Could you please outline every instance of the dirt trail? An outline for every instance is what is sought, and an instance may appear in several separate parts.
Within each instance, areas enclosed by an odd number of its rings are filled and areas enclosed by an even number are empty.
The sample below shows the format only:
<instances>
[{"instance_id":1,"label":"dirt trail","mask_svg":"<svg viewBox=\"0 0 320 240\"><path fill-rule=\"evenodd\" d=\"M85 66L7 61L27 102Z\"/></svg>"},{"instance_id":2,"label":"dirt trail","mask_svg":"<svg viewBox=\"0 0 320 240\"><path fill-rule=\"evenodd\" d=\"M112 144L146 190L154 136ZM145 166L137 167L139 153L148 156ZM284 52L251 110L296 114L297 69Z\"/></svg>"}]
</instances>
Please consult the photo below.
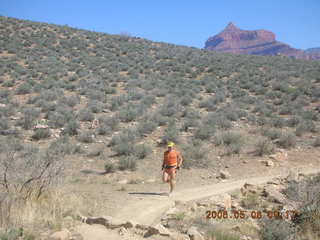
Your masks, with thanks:
<instances>
[{"instance_id":1,"label":"dirt trail","mask_svg":"<svg viewBox=\"0 0 320 240\"><path fill-rule=\"evenodd\" d=\"M276 174L262 177L255 177L236 180L198 187L197 188L185 189L175 192L171 197L160 195L147 195L136 197L129 201L127 205L120 209L114 217L125 220L132 220L138 223L151 225L157 223L160 219L163 213L170 208L174 206L174 201L191 201L231 192L241 188L245 183L258 184L265 183L273 178L278 177L283 177L287 176L288 172L280 174ZM301 168L298 172L307 174L311 173L315 173L320 171L320 166L317 168Z\"/></svg>"},{"instance_id":2,"label":"dirt trail","mask_svg":"<svg viewBox=\"0 0 320 240\"><path fill-rule=\"evenodd\" d=\"M118 211L114 217L118 219L128 220L132 220L138 223L150 225L158 223L162 215L169 209L175 205L175 201L191 201L231 192L241 188L245 183L258 184L262 184L276 177L284 177L288 174L283 172L282 174L272 175L261 177L255 177L236 180L232 180L225 182L188 189L179 190L170 197L155 193L146 193L134 195L130 201ZM95 238L94 230L88 226L79 227L79 231L83 234L85 240L90 236L90 240L98 240L102 239L101 237ZM320 172L320 166L318 167L299 169L300 173L308 174ZM87 236L89 232L93 233ZM124 239L122 238L113 238L116 239ZM103 231L107 232L105 228Z\"/></svg>"}]
</instances>

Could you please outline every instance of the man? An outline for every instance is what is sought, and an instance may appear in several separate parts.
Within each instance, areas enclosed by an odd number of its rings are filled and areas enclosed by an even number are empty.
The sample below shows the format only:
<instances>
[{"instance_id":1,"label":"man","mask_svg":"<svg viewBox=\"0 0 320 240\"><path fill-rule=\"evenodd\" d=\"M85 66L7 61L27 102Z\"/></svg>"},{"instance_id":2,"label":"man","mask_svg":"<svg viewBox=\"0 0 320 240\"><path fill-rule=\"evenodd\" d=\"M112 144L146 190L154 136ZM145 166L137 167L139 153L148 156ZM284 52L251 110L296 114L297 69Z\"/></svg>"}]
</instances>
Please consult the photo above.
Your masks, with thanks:
<instances>
[{"instance_id":1,"label":"man","mask_svg":"<svg viewBox=\"0 0 320 240\"><path fill-rule=\"evenodd\" d=\"M183 160L181 155L180 152L174 149L174 143L169 141L167 146L168 148L164 153L164 157L162 167L163 172L162 179L164 183L169 181L170 185L170 191L169 196L173 191L176 183L175 178L176 180L176 172L177 168L179 170L181 165L182 165Z\"/></svg>"}]
</instances>

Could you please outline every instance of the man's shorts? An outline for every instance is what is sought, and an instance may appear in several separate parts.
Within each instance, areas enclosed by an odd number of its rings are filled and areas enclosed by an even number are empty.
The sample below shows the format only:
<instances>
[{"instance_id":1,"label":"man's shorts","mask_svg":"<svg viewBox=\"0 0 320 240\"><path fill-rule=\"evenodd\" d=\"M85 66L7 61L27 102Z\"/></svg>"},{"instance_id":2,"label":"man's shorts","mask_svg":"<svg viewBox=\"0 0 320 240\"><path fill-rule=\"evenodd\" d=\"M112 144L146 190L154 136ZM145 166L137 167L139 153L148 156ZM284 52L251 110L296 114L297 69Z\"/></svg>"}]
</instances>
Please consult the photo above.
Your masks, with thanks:
<instances>
[{"instance_id":1,"label":"man's shorts","mask_svg":"<svg viewBox=\"0 0 320 240\"><path fill-rule=\"evenodd\" d=\"M164 169L167 174L171 175L176 173L176 167L178 166L165 166L165 169Z\"/></svg>"}]
</instances>

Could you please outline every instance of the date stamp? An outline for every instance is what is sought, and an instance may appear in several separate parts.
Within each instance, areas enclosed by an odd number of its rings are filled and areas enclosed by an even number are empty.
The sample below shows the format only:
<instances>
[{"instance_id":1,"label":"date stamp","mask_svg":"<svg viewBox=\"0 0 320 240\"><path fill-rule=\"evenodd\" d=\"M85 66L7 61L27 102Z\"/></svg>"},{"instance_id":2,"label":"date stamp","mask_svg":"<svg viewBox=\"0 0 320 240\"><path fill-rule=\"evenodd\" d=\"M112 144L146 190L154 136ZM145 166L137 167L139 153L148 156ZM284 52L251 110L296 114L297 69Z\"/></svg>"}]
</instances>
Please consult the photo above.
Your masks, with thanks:
<instances>
[{"instance_id":1,"label":"date stamp","mask_svg":"<svg viewBox=\"0 0 320 240\"><path fill-rule=\"evenodd\" d=\"M298 212L295 210L287 210L283 211L275 210L274 211L268 210L233 210L229 211L225 210L210 210L206 211L206 219L246 219L250 218L255 219L260 219L263 217L267 217L270 219L280 219L287 220L285 219L291 220L295 218L297 216Z\"/></svg>"}]
</instances>

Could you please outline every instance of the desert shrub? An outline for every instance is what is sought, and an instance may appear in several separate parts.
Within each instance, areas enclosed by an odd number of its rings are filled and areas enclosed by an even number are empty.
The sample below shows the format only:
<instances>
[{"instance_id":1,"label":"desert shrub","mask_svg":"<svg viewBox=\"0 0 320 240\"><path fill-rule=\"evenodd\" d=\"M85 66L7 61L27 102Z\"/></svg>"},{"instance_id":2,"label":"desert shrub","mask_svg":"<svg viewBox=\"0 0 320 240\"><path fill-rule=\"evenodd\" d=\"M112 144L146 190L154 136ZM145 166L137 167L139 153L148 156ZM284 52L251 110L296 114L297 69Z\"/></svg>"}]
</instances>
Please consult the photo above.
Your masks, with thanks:
<instances>
[{"instance_id":1,"label":"desert shrub","mask_svg":"<svg viewBox=\"0 0 320 240\"><path fill-rule=\"evenodd\" d=\"M212 114L208 114L207 118L205 119L205 123L211 126L214 126L218 128L225 129L230 129L232 126L231 122L221 113L210 113Z\"/></svg>"},{"instance_id":2,"label":"desert shrub","mask_svg":"<svg viewBox=\"0 0 320 240\"><path fill-rule=\"evenodd\" d=\"M217 104L215 104L213 100L211 99L213 98L208 98L210 99L206 99L200 102L198 106L200 107L198 108L205 108L207 111L211 112L216 110L217 108Z\"/></svg>"},{"instance_id":3,"label":"desert shrub","mask_svg":"<svg viewBox=\"0 0 320 240\"><path fill-rule=\"evenodd\" d=\"M20 122L19 123L23 128L27 130L32 128L35 124L35 121L39 115L39 111L37 109L33 108L27 108L22 111L23 112L23 116Z\"/></svg>"},{"instance_id":4,"label":"desert shrub","mask_svg":"<svg viewBox=\"0 0 320 240\"><path fill-rule=\"evenodd\" d=\"M143 159L152 152L152 151L151 147L145 144L139 144L134 146L134 156L135 156L139 159Z\"/></svg>"},{"instance_id":5,"label":"desert shrub","mask_svg":"<svg viewBox=\"0 0 320 240\"><path fill-rule=\"evenodd\" d=\"M105 171L105 173L112 173L116 172L117 168L117 167L114 163L110 162L107 162L104 167Z\"/></svg>"},{"instance_id":6,"label":"desert shrub","mask_svg":"<svg viewBox=\"0 0 320 240\"><path fill-rule=\"evenodd\" d=\"M302 119L307 120L316 121L318 120L318 116L316 112L311 110L304 110L306 111L302 111L301 110L300 115L302 118Z\"/></svg>"},{"instance_id":7,"label":"desert shrub","mask_svg":"<svg viewBox=\"0 0 320 240\"><path fill-rule=\"evenodd\" d=\"M150 120L154 122L159 126L164 126L169 122L169 118L161 115L161 114L157 112L155 113L151 116Z\"/></svg>"},{"instance_id":8,"label":"desert shrub","mask_svg":"<svg viewBox=\"0 0 320 240\"><path fill-rule=\"evenodd\" d=\"M134 153L134 145L132 143L128 142L125 141L125 142L118 143L118 144L112 147L112 149L116 154L117 156L121 156L125 155L126 156L133 155Z\"/></svg>"},{"instance_id":9,"label":"desert shrub","mask_svg":"<svg viewBox=\"0 0 320 240\"><path fill-rule=\"evenodd\" d=\"M308 121L301 121L298 125L295 132L297 136L301 136L306 133L309 132L313 132L313 133L317 132L316 125L310 120L306 120Z\"/></svg>"},{"instance_id":10,"label":"desert shrub","mask_svg":"<svg viewBox=\"0 0 320 240\"><path fill-rule=\"evenodd\" d=\"M286 120L286 126L290 127L294 127L298 125L300 122L301 121L299 117L295 116L292 117Z\"/></svg>"},{"instance_id":11,"label":"desert shrub","mask_svg":"<svg viewBox=\"0 0 320 240\"><path fill-rule=\"evenodd\" d=\"M119 170L129 170L133 171L136 170L136 166L137 158L135 156L129 155L131 156L125 156L121 157L118 163L118 166Z\"/></svg>"},{"instance_id":12,"label":"desert shrub","mask_svg":"<svg viewBox=\"0 0 320 240\"><path fill-rule=\"evenodd\" d=\"M11 80L8 80L6 81L2 84L4 88L5 87L13 87L15 85L15 81Z\"/></svg>"},{"instance_id":13,"label":"desert shrub","mask_svg":"<svg viewBox=\"0 0 320 240\"><path fill-rule=\"evenodd\" d=\"M238 143L244 143L244 139L243 135L237 132L234 132L228 131L219 134L215 136L215 144L218 145L230 145Z\"/></svg>"},{"instance_id":14,"label":"desert shrub","mask_svg":"<svg viewBox=\"0 0 320 240\"><path fill-rule=\"evenodd\" d=\"M71 107L75 107L78 103L79 105L80 99L78 95L73 95L68 97L64 96L63 97L59 99L59 105L63 104L68 106Z\"/></svg>"},{"instance_id":15,"label":"desert shrub","mask_svg":"<svg viewBox=\"0 0 320 240\"><path fill-rule=\"evenodd\" d=\"M117 117L116 117L103 116L99 117L99 125L109 128L114 131L115 129L116 131L119 125L119 119L118 121Z\"/></svg>"},{"instance_id":16,"label":"desert shrub","mask_svg":"<svg viewBox=\"0 0 320 240\"><path fill-rule=\"evenodd\" d=\"M96 100L92 100L87 104L86 108L90 110L93 113L98 113L102 112L103 108L104 108L104 104L103 103Z\"/></svg>"},{"instance_id":17,"label":"desert shrub","mask_svg":"<svg viewBox=\"0 0 320 240\"><path fill-rule=\"evenodd\" d=\"M227 131L229 132L221 133L215 136L215 144L218 145L224 145L226 148L226 154L228 155L235 154L239 154L242 150L245 144L245 140L242 134L241 133L233 132Z\"/></svg>"},{"instance_id":18,"label":"desert shrub","mask_svg":"<svg viewBox=\"0 0 320 240\"><path fill-rule=\"evenodd\" d=\"M149 134L153 132L157 126L157 124L153 121L149 120L143 121L142 119L141 123L140 121L137 127L137 130L141 136L142 135Z\"/></svg>"},{"instance_id":19,"label":"desert shrub","mask_svg":"<svg viewBox=\"0 0 320 240\"><path fill-rule=\"evenodd\" d=\"M50 129L48 128L37 128L39 129L34 129L34 132L32 136L32 139L37 140L48 138L50 137L51 133L50 134Z\"/></svg>"},{"instance_id":20,"label":"desert shrub","mask_svg":"<svg viewBox=\"0 0 320 240\"><path fill-rule=\"evenodd\" d=\"M26 206L27 202L39 198L48 192L61 176L63 170L64 160L63 162L64 153L52 143L47 149L40 149L32 145L24 145L18 140L14 138L9 138L1 138L0 151L0 193L6 193L4 198L1 197L0 202L0 210L3 214L0 215L0 224L4 224L8 226L15 226L15 224L20 223L21 217L20 219L21 210ZM17 211L19 211L17 217Z\"/></svg>"},{"instance_id":21,"label":"desert shrub","mask_svg":"<svg viewBox=\"0 0 320 240\"><path fill-rule=\"evenodd\" d=\"M8 119L4 116L1 116L0 114L0 130L8 130L10 127L10 123Z\"/></svg>"},{"instance_id":22,"label":"desert shrub","mask_svg":"<svg viewBox=\"0 0 320 240\"><path fill-rule=\"evenodd\" d=\"M320 147L320 137L317 137L313 143L313 146L316 147Z\"/></svg>"},{"instance_id":23,"label":"desert shrub","mask_svg":"<svg viewBox=\"0 0 320 240\"><path fill-rule=\"evenodd\" d=\"M199 125L199 121L196 119L191 118L187 118L183 123L181 129L181 130L186 131L188 131L190 128L195 127Z\"/></svg>"},{"instance_id":24,"label":"desert shrub","mask_svg":"<svg viewBox=\"0 0 320 240\"><path fill-rule=\"evenodd\" d=\"M75 120L71 120L64 125L64 130L63 128L62 134L69 135L69 136L73 136L78 134L78 130L80 126L77 120L73 119Z\"/></svg>"},{"instance_id":25,"label":"desert shrub","mask_svg":"<svg viewBox=\"0 0 320 240\"><path fill-rule=\"evenodd\" d=\"M279 139L282 135L282 131L278 129L272 128L262 128L262 132L261 130L262 135L267 137L272 140Z\"/></svg>"},{"instance_id":26,"label":"desert shrub","mask_svg":"<svg viewBox=\"0 0 320 240\"><path fill-rule=\"evenodd\" d=\"M96 130L96 133L99 135L106 135L111 133L112 131L110 127L104 123L99 123L99 125Z\"/></svg>"},{"instance_id":27,"label":"desert shrub","mask_svg":"<svg viewBox=\"0 0 320 240\"><path fill-rule=\"evenodd\" d=\"M78 139L80 142L87 143L92 143L94 139L94 133L92 131L88 130L84 131L79 134L78 135Z\"/></svg>"},{"instance_id":28,"label":"desert shrub","mask_svg":"<svg viewBox=\"0 0 320 240\"><path fill-rule=\"evenodd\" d=\"M279 128L283 128L285 125L285 120L281 118L277 118L279 117L272 119L271 121L271 125L274 127Z\"/></svg>"},{"instance_id":29,"label":"desert shrub","mask_svg":"<svg viewBox=\"0 0 320 240\"><path fill-rule=\"evenodd\" d=\"M288 148L295 147L296 145L296 136L292 133L288 132L290 133L283 133L279 140L278 144L280 144L278 145L284 148Z\"/></svg>"},{"instance_id":30,"label":"desert shrub","mask_svg":"<svg viewBox=\"0 0 320 240\"><path fill-rule=\"evenodd\" d=\"M193 99L192 96L183 96L180 100L180 104L183 106L188 106L192 103Z\"/></svg>"},{"instance_id":31,"label":"desert shrub","mask_svg":"<svg viewBox=\"0 0 320 240\"><path fill-rule=\"evenodd\" d=\"M89 157L94 157L103 156L104 154L103 155L104 149L105 148L101 146L97 146L93 148L87 155Z\"/></svg>"},{"instance_id":32,"label":"desert shrub","mask_svg":"<svg viewBox=\"0 0 320 240\"><path fill-rule=\"evenodd\" d=\"M201 124L196 130L194 134L194 137L197 139L204 140L208 140L214 135L215 131L215 130L214 126L211 126L207 124Z\"/></svg>"},{"instance_id":33,"label":"desert shrub","mask_svg":"<svg viewBox=\"0 0 320 240\"><path fill-rule=\"evenodd\" d=\"M78 113L78 117L80 121L92 121L94 118L94 116L90 110L91 109L85 108L79 111L81 112Z\"/></svg>"},{"instance_id":34,"label":"desert shrub","mask_svg":"<svg viewBox=\"0 0 320 240\"><path fill-rule=\"evenodd\" d=\"M249 192L241 201L241 205L245 208L250 209L254 209L259 207L259 195L256 193Z\"/></svg>"},{"instance_id":35,"label":"desert shrub","mask_svg":"<svg viewBox=\"0 0 320 240\"><path fill-rule=\"evenodd\" d=\"M191 168L196 167L205 168L209 166L209 161L207 157L207 149L202 145L204 144L200 141L196 140L184 145L183 145L181 154L186 157L183 162L183 167L187 168Z\"/></svg>"},{"instance_id":36,"label":"desert shrub","mask_svg":"<svg viewBox=\"0 0 320 240\"><path fill-rule=\"evenodd\" d=\"M320 204L319 183L320 181L316 182L315 184L319 186L314 191L317 195L313 198L311 200L303 201L303 203L300 207L297 214L293 220L296 229L299 229L298 234L301 235L299 236L304 235L309 237L304 239L318 239L320 236ZM318 178L320 180L319 175Z\"/></svg>"},{"instance_id":37,"label":"desert shrub","mask_svg":"<svg viewBox=\"0 0 320 240\"><path fill-rule=\"evenodd\" d=\"M131 144L135 143L138 138L138 133L134 130L130 129L126 129L117 135L113 136L109 143L109 146L113 146L121 144L128 144L133 145Z\"/></svg>"},{"instance_id":38,"label":"desert shrub","mask_svg":"<svg viewBox=\"0 0 320 240\"><path fill-rule=\"evenodd\" d=\"M21 84L17 87L16 92L16 94L21 95L25 94L29 94L31 92L32 88L32 87L29 83L25 82Z\"/></svg>"},{"instance_id":39,"label":"desert shrub","mask_svg":"<svg viewBox=\"0 0 320 240\"><path fill-rule=\"evenodd\" d=\"M208 231L206 235L207 235L208 239L209 240L240 240L240 237L237 235L228 231L218 230L215 229L213 230Z\"/></svg>"},{"instance_id":40,"label":"desert shrub","mask_svg":"<svg viewBox=\"0 0 320 240\"><path fill-rule=\"evenodd\" d=\"M289 239L293 232L293 230L289 223L285 221L281 220L271 219L272 220L268 220L264 221L263 225L260 231L260 235L262 240L280 240Z\"/></svg>"},{"instance_id":41,"label":"desert shrub","mask_svg":"<svg viewBox=\"0 0 320 240\"><path fill-rule=\"evenodd\" d=\"M141 113L140 109L136 106L131 105L119 111L117 115L120 120L120 121L125 122L129 122L133 121L141 115Z\"/></svg>"},{"instance_id":42,"label":"desert shrub","mask_svg":"<svg viewBox=\"0 0 320 240\"><path fill-rule=\"evenodd\" d=\"M178 143L180 139L180 134L178 128L176 126L175 122L171 121L168 125L164 132L164 136L163 134L162 139L163 142L167 142L172 141Z\"/></svg>"},{"instance_id":43,"label":"desert shrub","mask_svg":"<svg viewBox=\"0 0 320 240\"><path fill-rule=\"evenodd\" d=\"M255 153L259 156L261 156L274 153L275 149L275 147L273 143L268 139L262 139L258 141L255 146Z\"/></svg>"}]
</instances>

